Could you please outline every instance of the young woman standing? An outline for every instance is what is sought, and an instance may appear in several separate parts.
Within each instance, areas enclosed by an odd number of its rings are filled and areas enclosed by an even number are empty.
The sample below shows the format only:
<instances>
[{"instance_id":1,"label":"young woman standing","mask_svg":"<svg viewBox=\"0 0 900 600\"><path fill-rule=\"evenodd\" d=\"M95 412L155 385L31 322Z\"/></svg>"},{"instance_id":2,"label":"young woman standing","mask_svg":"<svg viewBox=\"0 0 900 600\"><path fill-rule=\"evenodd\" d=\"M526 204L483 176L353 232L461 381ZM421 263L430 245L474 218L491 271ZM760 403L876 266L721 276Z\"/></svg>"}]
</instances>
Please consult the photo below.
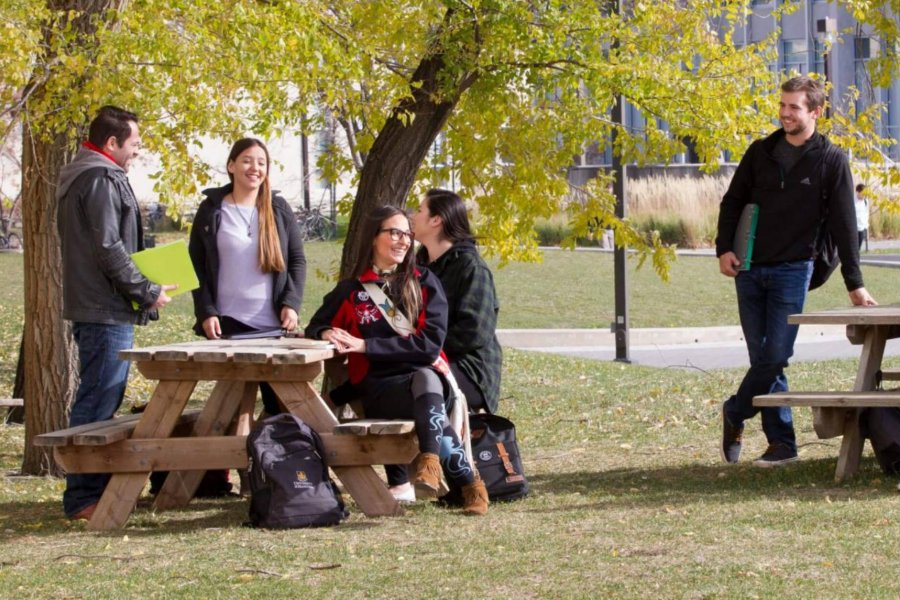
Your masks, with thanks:
<instances>
[{"instance_id":1,"label":"young woman standing","mask_svg":"<svg viewBox=\"0 0 900 600\"><path fill-rule=\"evenodd\" d=\"M230 183L222 187L208 189L203 192L206 197L198 208L191 230L189 250L200 285L193 293L196 322L193 330L209 339L249 332L281 329L292 332L297 326L305 282L306 263L301 234L294 214L286 200L271 190L269 180L270 157L267 148L259 139L245 138L234 143L228 156L227 167ZM264 383L261 387L265 411L276 415L280 409L274 394Z\"/></svg>"}]
</instances>

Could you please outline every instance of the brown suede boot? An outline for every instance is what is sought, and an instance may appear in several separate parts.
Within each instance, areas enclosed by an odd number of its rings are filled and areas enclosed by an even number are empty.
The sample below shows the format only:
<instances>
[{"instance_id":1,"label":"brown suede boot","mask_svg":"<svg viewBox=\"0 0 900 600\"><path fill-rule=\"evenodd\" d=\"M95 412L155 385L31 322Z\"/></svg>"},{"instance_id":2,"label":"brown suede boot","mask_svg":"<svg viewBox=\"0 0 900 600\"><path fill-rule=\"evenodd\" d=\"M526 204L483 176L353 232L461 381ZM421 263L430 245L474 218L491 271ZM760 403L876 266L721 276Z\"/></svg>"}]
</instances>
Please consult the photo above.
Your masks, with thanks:
<instances>
[{"instance_id":1,"label":"brown suede boot","mask_svg":"<svg viewBox=\"0 0 900 600\"><path fill-rule=\"evenodd\" d=\"M411 481L415 487L416 497L420 499L429 498L436 498L441 484L442 472L438 455L433 453L420 453L417 457L415 463L415 473Z\"/></svg>"},{"instance_id":2,"label":"brown suede boot","mask_svg":"<svg viewBox=\"0 0 900 600\"><path fill-rule=\"evenodd\" d=\"M478 479L471 484L463 486L462 490L463 496L463 511L465 515L480 516L484 515L488 512L489 497L483 480Z\"/></svg>"}]
</instances>

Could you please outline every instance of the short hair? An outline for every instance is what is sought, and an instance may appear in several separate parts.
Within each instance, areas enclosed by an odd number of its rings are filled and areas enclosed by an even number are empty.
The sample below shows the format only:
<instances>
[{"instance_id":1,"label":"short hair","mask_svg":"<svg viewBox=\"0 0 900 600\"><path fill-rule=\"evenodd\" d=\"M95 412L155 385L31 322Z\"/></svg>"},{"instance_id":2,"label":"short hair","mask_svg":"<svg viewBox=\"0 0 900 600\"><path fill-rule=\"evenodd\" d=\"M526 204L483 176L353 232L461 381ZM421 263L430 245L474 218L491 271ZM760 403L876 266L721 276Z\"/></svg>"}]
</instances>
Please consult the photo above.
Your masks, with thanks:
<instances>
[{"instance_id":1,"label":"short hair","mask_svg":"<svg viewBox=\"0 0 900 600\"><path fill-rule=\"evenodd\" d=\"M115 137L117 144L121 147L132 133L130 122L137 123L139 119L136 114L111 105L107 105L100 108L97 115L90 124L88 140L95 145L102 148L110 137Z\"/></svg>"},{"instance_id":2,"label":"short hair","mask_svg":"<svg viewBox=\"0 0 900 600\"><path fill-rule=\"evenodd\" d=\"M866 187L866 185L862 183L858 184L857 184L855 189L857 193L862 192Z\"/></svg>"},{"instance_id":3,"label":"short hair","mask_svg":"<svg viewBox=\"0 0 900 600\"><path fill-rule=\"evenodd\" d=\"M807 100L807 108L811 111L824 105L826 100L826 96L823 84L819 81L806 76L798 76L785 81L781 86L781 92L804 92Z\"/></svg>"}]
</instances>

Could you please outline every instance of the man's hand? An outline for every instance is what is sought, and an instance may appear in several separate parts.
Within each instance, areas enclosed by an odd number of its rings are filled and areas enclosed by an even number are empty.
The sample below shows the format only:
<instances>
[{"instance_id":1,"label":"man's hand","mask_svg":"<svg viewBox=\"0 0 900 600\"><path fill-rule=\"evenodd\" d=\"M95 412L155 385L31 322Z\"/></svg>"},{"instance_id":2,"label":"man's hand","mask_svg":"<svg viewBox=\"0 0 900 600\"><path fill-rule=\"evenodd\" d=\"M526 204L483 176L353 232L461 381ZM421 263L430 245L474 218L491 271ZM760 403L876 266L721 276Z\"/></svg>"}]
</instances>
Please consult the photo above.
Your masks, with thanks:
<instances>
[{"instance_id":1,"label":"man's hand","mask_svg":"<svg viewBox=\"0 0 900 600\"><path fill-rule=\"evenodd\" d=\"M878 304L872 296L867 291L864 287L849 292L849 296L852 304L856 306L875 306Z\"/></svg>"},{"instance_id":2,"label":"man's hand","mask_svg":"<svg viewBox=\"0 0 900 600\"><path fill-rule=\"evenodd\" d=\"M740 261L734 253L729 251L719 257L720 271L722 274L732 278L736 276L738 272L737 269L741 263Z\"/></svg>"},{"instance_id":3,"label":"man's hand","mask_svg":"<svg viewBox=\"0 0 900 600\"><path fill-rule=\"evenodd\" d=\"M165 292L177 289L178 285L162 285L161 290L156 302L150 308L161 308L168 304L172 298Z\"/></svg>"}]
</instances>

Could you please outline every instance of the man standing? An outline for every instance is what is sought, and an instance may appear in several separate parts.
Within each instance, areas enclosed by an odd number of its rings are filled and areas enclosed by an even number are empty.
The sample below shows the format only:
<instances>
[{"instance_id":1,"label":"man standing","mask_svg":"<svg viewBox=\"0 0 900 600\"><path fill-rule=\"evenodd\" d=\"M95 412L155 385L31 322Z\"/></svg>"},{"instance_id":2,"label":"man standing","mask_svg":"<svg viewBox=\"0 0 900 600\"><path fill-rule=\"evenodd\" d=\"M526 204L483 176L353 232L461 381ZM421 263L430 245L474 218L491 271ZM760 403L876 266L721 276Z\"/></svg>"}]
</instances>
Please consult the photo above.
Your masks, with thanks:
<instances>
[{"instance_id":1,"label":"man standing","mask_svg":"<svg viewBox=\"0 0 900 600\"><path fill-rule=\"evenodd\" d=\"M123 400L130 363L118 359L118 351L132 347L135 324L144 324L157 317L157 309L170 302L166 292L176 287L154 284L141 274L130 257L131 253L143 249L143 234L139 208L126 174L141 145L136 114L106 105L90 124L89 137L72 162L61 169L56 193L63 266L63 317L70 321L80 360L80 383L71 410L69 427L112 418ZM74 519L90 519L110 476L102 474L69 474L62 504L66 515Z\"/></svg>"},{"instance_id":2,"label":"man standing","mask_svg":"<svg viewBox=\"0 0 900 600\"><path fill-rule=\"evenodd\" d=\"M856 185L855 203L856 219L857 225L859 250L862 251L863 243L866 242L866 249L868 249L867 238L867 232L869 225L869 210L867 198L864 196L865 184L860 183Z\"/></svg>"},{"instance_id":3,"label":"man standing","mask_svg":"<svg viewBox=\"0 0 900 600\"><path fill-rule=\"evenodd\" d=\"M744 155L721 202L716 247L721 274L735 278L740 320L751 364L736 393L723 403L722 417L723 425L722 452L725 462L736 463L740 455L744 421L762 412L762 427L769 443L766 452L752 464L762 467L776 466L797 460L797 449L790 407L755 408L752 403L753 396L789 390L784 370L792 354L798 326L787 324L788 315L802 312L812 271L817 237L827 229L837 244L844 281L853 305L876 305L864 286L859 264L852 176L848 161L824 136L816 132L816 121L822 114L826 95L820 82L801 75L782 84L779 116L783 128L764 139L753 142ZM750 202L760 206L751 269L737 272L740 262L733 251L733 241L742 210Z\"/></svg>"}]
</instances>

